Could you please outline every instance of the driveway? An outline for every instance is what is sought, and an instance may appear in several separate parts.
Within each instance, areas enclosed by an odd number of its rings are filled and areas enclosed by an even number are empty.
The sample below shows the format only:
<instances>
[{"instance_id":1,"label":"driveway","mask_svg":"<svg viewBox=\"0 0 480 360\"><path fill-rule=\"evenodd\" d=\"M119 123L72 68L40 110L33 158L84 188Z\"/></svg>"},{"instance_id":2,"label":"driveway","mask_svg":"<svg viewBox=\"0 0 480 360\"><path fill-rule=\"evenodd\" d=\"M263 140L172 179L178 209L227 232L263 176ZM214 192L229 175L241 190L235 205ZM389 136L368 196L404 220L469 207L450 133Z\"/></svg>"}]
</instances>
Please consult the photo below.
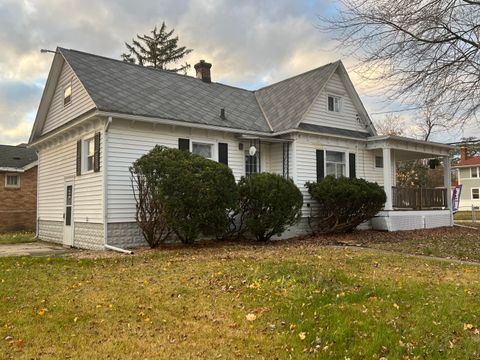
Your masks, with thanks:
<instances>
[{"instance_id":1,"label":"driveway","mask_svg":"<svg viewBox=\"0 0 480 360\"><path fill-rule=\"evenodd\" d=\"M72 251L71 249L62 247L61 245L58 245L41 242L34 242L30 243L10 244L4 244L0 245L0 257L13 256L43 256L63 254Z\"/></svg>"}]
</instances>

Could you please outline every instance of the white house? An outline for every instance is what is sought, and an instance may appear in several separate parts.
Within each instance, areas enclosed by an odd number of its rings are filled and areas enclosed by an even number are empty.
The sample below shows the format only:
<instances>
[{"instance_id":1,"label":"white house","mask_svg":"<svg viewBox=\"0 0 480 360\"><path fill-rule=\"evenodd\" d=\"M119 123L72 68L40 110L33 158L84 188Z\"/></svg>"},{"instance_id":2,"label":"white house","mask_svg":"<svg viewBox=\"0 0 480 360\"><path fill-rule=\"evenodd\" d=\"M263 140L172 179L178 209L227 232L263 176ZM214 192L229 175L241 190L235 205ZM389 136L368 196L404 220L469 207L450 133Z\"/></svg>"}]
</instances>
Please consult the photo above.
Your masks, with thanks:
<instances>
[{"instance_id":1,"label":"white house","mask_svg":"<svg viewBox=\"0 0 480 360\"><path fill-rule=\"evenodd\" d=\"M480 156L468 157L467 150L463 145L460 149L460 159L454 167L457 172L457 176L458 184L463 186L460 195L459 210L467 211L472 209L472 207L479 208L480 206Z\"/></svg>"},{"instance_id":2,"label":"white house","mask_svg":"<svg viewBox=\"0 0 480 360\"><path fill-rule=\"evenodd\" d=\"M130 179L129 165L157 144L183 148L229 165L237 180L252 172L272 172L291 177L306 196L302 223L286 235L303 232L313 204L304 187L305 182L319 179L326 175L360 177L383 185L388 196L385 208L369 225L379 229L393 230L452 225L451 200L444 189L431 189L421 196L395 188L395 165L398 160L448 156L449 146L394 136L378 136L374 127L342 63L337 61L255 91L246 90L210 81L210 64L202 61L195 65L197 78L143 67L83 52L57 48L30 138L30 144L38 153L38 236L44 240L85 248L102 249L106 245L126 247L144 242L134 221L135 206ZM444 180L448 188L450 183L450 169L446 166ZM247 151L253 144L258 152L252 157Z\"/></svg>"}]
</instances>

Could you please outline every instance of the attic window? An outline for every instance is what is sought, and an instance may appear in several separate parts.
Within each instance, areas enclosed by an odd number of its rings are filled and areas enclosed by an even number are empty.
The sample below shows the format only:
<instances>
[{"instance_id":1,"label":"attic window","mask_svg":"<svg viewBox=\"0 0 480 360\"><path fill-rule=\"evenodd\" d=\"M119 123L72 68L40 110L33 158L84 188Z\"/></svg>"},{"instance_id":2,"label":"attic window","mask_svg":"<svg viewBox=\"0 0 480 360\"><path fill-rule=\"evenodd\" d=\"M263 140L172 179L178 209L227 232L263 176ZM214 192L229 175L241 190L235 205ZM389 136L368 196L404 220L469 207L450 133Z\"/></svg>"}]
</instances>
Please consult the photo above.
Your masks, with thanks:
<instances>
[{"instance_id":1,"label":"attic window","mask_svg":"<svg viewBox=\"0 0 480 360\"><path fill-rule=\"evenodd\" d=\"M328 98L328 110L334 112L340 112L341 110L341 97L337 96L329 95Z\"/></svg>"},{"instance_id":2,"label":"attic window","mask_svg":"<svg viewBox=\"0 0 480 360\"><path fill-rule=\"evenodd\" d=\"M65 106L71 103L72 93L72 86L70 81L64 88L64 106Z\"/></svg>"}]
</instances>

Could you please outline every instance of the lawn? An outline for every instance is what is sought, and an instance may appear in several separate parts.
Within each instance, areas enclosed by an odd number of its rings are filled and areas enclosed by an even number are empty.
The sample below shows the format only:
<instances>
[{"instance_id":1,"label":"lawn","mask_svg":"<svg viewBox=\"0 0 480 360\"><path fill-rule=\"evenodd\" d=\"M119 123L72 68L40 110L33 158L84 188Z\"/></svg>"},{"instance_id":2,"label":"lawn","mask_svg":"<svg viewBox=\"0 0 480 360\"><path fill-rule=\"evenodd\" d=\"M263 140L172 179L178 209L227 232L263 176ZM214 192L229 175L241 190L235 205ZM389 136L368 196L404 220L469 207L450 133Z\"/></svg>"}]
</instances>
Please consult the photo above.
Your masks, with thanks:
<instances>
[{"instance_id":1,"label":"lawn","mask_svg":"<svg viewBox=\"0 0 480 360\"><path fill-rule=\"evenodd\" d=\"M231 245L141 251L132 256L108 253L108 257L94 259L83 255L48 258L0 258L0 358L48 359L67 358L155 359L160 358L195 359L232 358L245 359L326 358L357 359L385 357L389 359L438 358L478 358L480 354L480 267L412 257L360 248L325 246L322 241L313 240L261 245Z\"/></svg>"},{"instance_id":2,"label":"lawn","mask_svg":"<svg viewBox=\"0 0 480 360\"><path fill-rule=\"evenodd\" d=\"M480 229L464 227L456 227L452 228L443 228L423 230L407 231L392 233L384 233L372 231L361 232L346 236L342 236L332 237L342 244L357 245L373 248L404 253L430 256L469 261L480 262Z\"/></svg>"},{"instance_id":3,"label":"lawn","mask_svg":"<svg viewBox=\"0 0 480 360\"><path fill-rule=\"evenodd\" d=\"M8 232L6 233L0 233L0 244L9 244L24 243L31 242L35 241L35 233L33 232Z\"/></svg>"},{"instance_id":4,"label":"lawn","mask_svg":"<svg viewBox=\"0 0 480 360\"><path fill-rule=\"evenodd\" d=\"M458 211L455 213L454 214L454 220L468 221L472 221L472 217L473 217L471 209L470 211ZM477 209L476 211L476 215L477 221L480 221L480 210Z\"/></svg>"}]
</instances>

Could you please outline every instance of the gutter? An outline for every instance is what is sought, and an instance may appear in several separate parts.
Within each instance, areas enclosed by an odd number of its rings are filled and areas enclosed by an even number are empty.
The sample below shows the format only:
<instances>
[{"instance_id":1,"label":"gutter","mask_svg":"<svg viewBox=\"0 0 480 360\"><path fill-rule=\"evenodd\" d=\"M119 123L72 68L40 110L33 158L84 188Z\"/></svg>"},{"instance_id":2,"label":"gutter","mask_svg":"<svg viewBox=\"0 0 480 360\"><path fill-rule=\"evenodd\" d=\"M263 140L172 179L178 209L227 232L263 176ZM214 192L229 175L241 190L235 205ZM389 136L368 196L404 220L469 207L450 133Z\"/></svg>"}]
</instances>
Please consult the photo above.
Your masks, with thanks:
<instances>
[{"instance_id":1,"label":"gutter","mask_svg":"<svg viewBox=\"0 0 480 360\"><path fill-rule=\"evenodd\" d=\"M110 117L114 117L120 119L146 122L169 125L188 127L204 129L231 132L233 133L248 134L266 136L275 136L276 134L270 132L251 130L247 130L235 128L213 125L202 124L172 119L159 118L146 116L125 114L121 113L98 111L96 114L100 116Z\"/></svg>"},{"instance_id":2,"label":"gutter","mask_svg":"<svg viewBox=\"0 0 480 360\"><path fill-rule=\"evenodd\" d=\"M104 230L104 247L105 249L127 254L133 254L133 251L123 249L118 247L107 244L108 234L108 145L108 131L110 126L113 121L112 117L110 115L107 119L104 129L103 136L103 185L102 189L103 195L103 208Z\"/></svg>"},{"instance_id":3,"label":"gutter","mask_svg":"<svg viewBox=\"0 0 480 360\"><path fill-rule=\"evenodd\" d=\"M19 168L9 167L0 167L0 171L10 172L23 173L28 170L38 165L38 160L37 160L28 164L23 167Z\"/></svg>"}]
</instances>

